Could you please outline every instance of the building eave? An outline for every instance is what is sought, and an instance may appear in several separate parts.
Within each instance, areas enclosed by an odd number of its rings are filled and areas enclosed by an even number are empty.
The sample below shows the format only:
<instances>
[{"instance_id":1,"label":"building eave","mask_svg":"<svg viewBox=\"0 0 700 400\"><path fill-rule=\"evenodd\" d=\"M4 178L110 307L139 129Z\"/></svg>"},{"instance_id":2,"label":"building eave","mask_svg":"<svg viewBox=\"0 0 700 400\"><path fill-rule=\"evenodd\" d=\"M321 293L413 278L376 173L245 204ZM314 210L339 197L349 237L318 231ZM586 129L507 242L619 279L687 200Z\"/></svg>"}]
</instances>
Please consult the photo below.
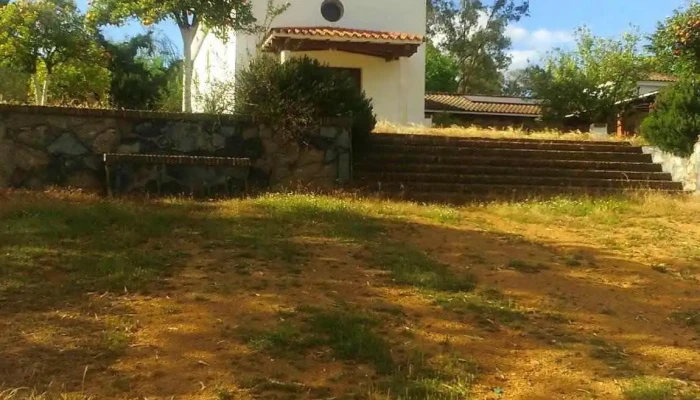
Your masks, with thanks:
<instances>
[{"instance_id":1,"label":"building eave","mask_svg":"<svg viewBox=\"0 0 700 400\"><path fill-rule=\"evenodd\" d=\"M468 111L446 110L442 110L426 109L424 113L439 114L441 113L446 114L475 115L498 116L521 117L533 118L534 119L541 117L541 115L529 114L504 113L475 112Z\"/></svg>"},{"instance_id":2,"label":"building eave","mask_svg":"<svg viewBox=\"0 0 700 400\"><path fill-rule=\"evenodd\" d=\"M307 27L282 27L271 29L261 48L267 52L273 52L290 51L294 52L317 51L337 51L360 54L383 58L389 61L396 60L402 57L412 57L423 43L423 37L418 35L390 32L358 30L343 28Z\"/></svg>"}]
</instances>

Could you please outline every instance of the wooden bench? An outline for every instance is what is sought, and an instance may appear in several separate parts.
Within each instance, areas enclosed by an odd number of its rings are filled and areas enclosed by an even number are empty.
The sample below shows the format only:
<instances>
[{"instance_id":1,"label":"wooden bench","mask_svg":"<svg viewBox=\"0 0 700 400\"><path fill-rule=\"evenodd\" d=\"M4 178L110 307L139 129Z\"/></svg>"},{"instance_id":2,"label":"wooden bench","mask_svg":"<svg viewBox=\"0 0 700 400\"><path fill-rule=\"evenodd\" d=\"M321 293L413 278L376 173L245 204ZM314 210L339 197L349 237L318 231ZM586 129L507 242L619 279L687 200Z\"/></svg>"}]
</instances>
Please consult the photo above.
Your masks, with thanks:
<instances>
[{"instance_id":1,"label":"wooden bench","mask_svg":"<svg viewBox=\"0 0 700 400\"><path fill-rule=\"evenodd\" d=\"M185 166L193 166L216 167L226 168L237 167L250 168L251 162L249 158L210 157L200 156L167 155L149 154L132 154L104 153L103 158L105 170L108 196L112 197L111 176L111 166L123 164L157 165L163 168L168 165ZM244 183L244 191L248 190L248 181L247 174Z\"/></svg>"}]
</instances>

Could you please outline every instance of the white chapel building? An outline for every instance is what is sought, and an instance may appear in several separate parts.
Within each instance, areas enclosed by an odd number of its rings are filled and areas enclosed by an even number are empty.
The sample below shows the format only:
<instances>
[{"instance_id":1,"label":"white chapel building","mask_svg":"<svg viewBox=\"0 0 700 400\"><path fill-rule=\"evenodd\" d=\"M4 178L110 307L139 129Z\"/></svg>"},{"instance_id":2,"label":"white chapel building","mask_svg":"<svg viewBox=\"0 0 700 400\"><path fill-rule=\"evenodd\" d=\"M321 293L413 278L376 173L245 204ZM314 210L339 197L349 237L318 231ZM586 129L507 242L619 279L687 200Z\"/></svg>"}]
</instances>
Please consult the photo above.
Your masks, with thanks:
<instances>
[{"instance_id":1,"label":"white chapel building","mask_svg":"<svg viewBox=\"0 0 700 400\"><path fill-rule=\"evenodd\" d=\"M279 56L280 62L295 56L307 55L333 68L342 68L350 72L372 101L378 120L402 124L424 123L425 69L425 47L423 43L426 27L426 11L425 0L290 0L290 7L273 21L271 28L266 34L261 49L255 48L260 38L254 35L235 33L225 42L211 34L206 37L194 62L195 92L205 93L212 81L234 80L238 69L245 65L257 51L264 51ZM254 14L258 21L265 21L268 0L251 0Z\"/></svg>"}]
</instances>

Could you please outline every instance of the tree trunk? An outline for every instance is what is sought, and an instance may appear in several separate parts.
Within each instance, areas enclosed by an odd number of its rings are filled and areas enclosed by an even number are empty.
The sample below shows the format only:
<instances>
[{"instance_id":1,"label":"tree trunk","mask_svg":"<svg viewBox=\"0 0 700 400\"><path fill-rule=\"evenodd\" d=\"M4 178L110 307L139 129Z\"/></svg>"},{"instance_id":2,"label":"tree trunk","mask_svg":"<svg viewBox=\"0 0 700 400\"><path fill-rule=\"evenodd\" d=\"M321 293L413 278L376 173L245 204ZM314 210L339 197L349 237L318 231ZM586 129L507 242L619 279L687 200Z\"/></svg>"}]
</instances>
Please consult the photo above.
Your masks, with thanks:
<instances>
[{"instance_id":1,"label":"tree trunk","mask_svg":"<svg viewBox=\"0 0 700 400\"><path fill-rule=\"evenodd\" d=\"M183 89L182 112L192 112L192 94L194 61L198 55L208 33L208 29L204 26L198 39L197 34L201 25L195 16L190 26L179 26L183 41Z\"/></svg>"},{"instance_id":2,"label":"tree trunk","mask_svg":"<svg viewBox=\"0 0 700 400\"><path fill-rule=\"evenodd\" d=\"M38 74L33 75L34 96L35 98L35 105L39 105L42 106L46 104L47 91L49 78L48 73L46 76L43 83L40 80Z\"/></svg>"},{"instance_id":3,"label":"tree trunk","mask_svg":"<svg viewBox=\"0 0 700 400\"><path fill-rule=\"evenodd\" d=\"M34 101L35 105L41 105L41 91L39 79L37 74L34 74L32 81L33 81L34 93Z\"/></svg>"},{"instance_id":4,"label":"tree trunk","mask_svg":"<svg viewBox=\"0 0 700 400\"><path fill-rule=\"evenodd\" d=\"M192 54L192 45L196 31L190 28L180 28L183 41L183 87L182 112L192 112L192 92L193 64L194 62Z\"/></svg>"},{"instance_id":5,"label":"tree trunk","mask_svg":"<svg viewBox=\"0 0 700 400\"><path fill-rule=\"evenodd\" d=\"M47 92L48 85L49 81L50 75L48 72L44 80L43 85L42 91L41 104L42 106L46 104Z\"/></svg>"}]
</instances>

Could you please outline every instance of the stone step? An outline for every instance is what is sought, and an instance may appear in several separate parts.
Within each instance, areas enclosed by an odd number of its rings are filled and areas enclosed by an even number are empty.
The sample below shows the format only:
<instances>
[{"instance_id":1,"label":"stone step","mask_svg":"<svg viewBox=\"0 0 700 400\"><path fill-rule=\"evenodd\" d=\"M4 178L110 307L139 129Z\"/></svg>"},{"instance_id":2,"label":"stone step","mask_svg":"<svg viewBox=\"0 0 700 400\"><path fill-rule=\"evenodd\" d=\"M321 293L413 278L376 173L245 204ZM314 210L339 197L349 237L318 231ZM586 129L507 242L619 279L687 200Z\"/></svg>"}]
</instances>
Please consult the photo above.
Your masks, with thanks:
<instances>
[{"instance_id":1,"label":"stone step","mask_svg":"<svg viewBox=\"0 0 700 400\"><path fill-rule=\"evenodd\" d=\"M526 158L504 157L490 157L477 155L463 156L443 156L428 154L412 154L371 153L363 156L356 162L355 166L371 165L382 170L389 167L398 167L404 165L456 166L491 166L521 168L546 168L569 169L588 169L612 171L653 172L662 172L662 166L652 163L649 157L644 162L622 161L580 160L561 160Z\"/></svg>"},{"instance_id":2,"label":"stone step","mask_svg":"<svg viewBox=\"0 0 700 400\"><path fill-rule=\"evenodd\" d=\"M616 146L632 146L630 142L622 141L597 141L581 140L577 141L573 140L552 140L532 139L510 138L465 137L455 136L433 135L407 134L373 134L371 137L372 142L409 143L450 143L476 141L480 142L507 143L533 144L537 145L550 143L551 144L583 145Z\"/></svg>"},{"instance_id":3,"label":"stone step","mask_svg":"<svg viewBox=\"0 0 700 400\"><path fill-rule=\"evenodd\" d=\"M423 147L438 146L472 148L484 148L546 150L577 151L608 152L615 152L639 154L643 153L641 147L632 146L625 142L586 142L530 140L491 139L479 138L463 138L415 135L403 137L403 135L377 135L371 139L372 145L383 146L381 145Z\"/></svg>"},{"instance_id":4,"label":"stone step","mask_svg":"<svg viewBox=\"0 0 700 400\"><path fill-rule=\"evenodd\" d=\"M383 176L389 176L396 173L405 174L438 174L461 175L491 175L495 176L506 175L532 177L530 176L543 177L611 179L630 180L653 180L666 181L671 180L671 175L663 172L642 172L607 170L522 167L470 165L409 164L388 164L384 165L364 164L356 164L354 170L355 177L372 176L379 174Z\"/></svg>"},{"instance_id":5,"label":"stone step","mask_svg":"<svg viewBox=\"0 0 700 400\"><path fill-rule=\"evenodd\" d=\"M576 151L548 150L512 149L502 148L481 148L438 146L416 146L394 145L373 145L368 153L373 155L396 154L409 155L407 154L449 156L457 156L502 157L526 159L569 160L583 160L629 162L652 162L651 155L639 153Z\"/></svg>"},{"instance_id":6,"label":"stone step","mask_svg":"<svg viewBox=\"0 0 700 400\"><path fill-rule=\"evenodd\" d=\"M379 176L368 176L355 180L355 184L371 191L399 191L457 193L470 192L474 190L473 185L510 186L532 187L545 186L549 187L602 188L613 188L651 190L682 190L682 183L667 181L600 179L507 176L471 175L412 174L404 176L395 175L388 180L381 180Z\"/></svg>"}]
</instances>

